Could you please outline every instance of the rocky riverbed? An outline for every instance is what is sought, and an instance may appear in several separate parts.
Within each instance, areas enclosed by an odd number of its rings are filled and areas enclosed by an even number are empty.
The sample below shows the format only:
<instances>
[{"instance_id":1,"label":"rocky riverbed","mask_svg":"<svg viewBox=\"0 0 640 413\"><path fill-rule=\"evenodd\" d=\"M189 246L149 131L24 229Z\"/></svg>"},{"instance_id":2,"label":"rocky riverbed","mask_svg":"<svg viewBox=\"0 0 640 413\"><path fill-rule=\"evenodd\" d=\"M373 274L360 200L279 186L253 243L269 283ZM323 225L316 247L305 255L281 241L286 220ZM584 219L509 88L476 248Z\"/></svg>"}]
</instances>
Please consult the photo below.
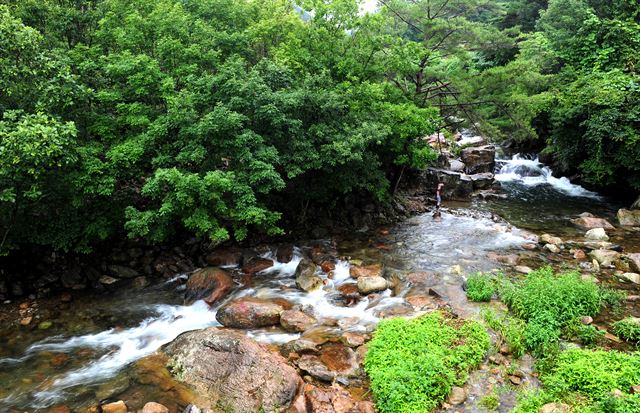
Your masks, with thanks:
<instances>
[{"instance_id":1,"label":"rocky riverbed","mask_svg":"<svg viewBox=\"0 0 640 413\"><path fill-rule=\"evenodd\" d=\"M91 293L69 289L55 297L26 299L3 305L0 335L0 411L109 412L143 411L147 413L214 411L375 412L363 364L367 346L379 320L390 317L412 317L438 309L456 317L479 318L481 306L468 301L464 291L465 277L476 272L501 271L516 278L542 265L579 269L585 277L627 292L626 309L614 317L608 314L589 322L606 331L607 346L616 347L623 345L608 329L611 322L625 315L640 316L638 308L640 261L640 233L630 212L616 216L618 206L594 194L552 177L533 159L499 161L495 171L504 196L447 205L439 219L423 213L393 226L368 229L348 235L252 248L226 248L203 253L199 263L190 263L181 274L179 264L166 262L179 270L159 279L133 274L118 276L108 266L114 286L99 280L106 291ZM442 412L483 412L482 398L495 394L499 399L499 411L510 411L520 389L539 386L530 355L516 361L494 335L494 349L463 387L454 389ZM500 302L489 303L498 311L506 310Z\"/></svg>"}]
</instances>

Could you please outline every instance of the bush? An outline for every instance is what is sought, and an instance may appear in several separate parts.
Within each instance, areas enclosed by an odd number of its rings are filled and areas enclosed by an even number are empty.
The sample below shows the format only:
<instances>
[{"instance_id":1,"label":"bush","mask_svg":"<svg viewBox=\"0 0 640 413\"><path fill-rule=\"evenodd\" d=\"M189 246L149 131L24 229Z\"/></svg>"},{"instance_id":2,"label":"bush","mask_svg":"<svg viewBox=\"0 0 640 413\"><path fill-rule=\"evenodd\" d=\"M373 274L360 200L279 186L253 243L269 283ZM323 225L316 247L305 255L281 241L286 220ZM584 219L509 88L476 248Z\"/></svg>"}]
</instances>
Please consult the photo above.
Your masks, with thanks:
<instances>
[{"instance_id":1,"label":"bush","mask_svg":"<svg viewBox=\"0 0 640 413\"><path fill-rule=\"evenodd\" d=\"M490 301L495 292L495 287L493 278L490 275L479 273L470 276L467 280L467 287L466 294L469 300L477 302L483 302Z\"/></svg>"},{"instance_id":2,"label":"bush","mask_svg":"<svg viewBox=\"0 0 640 413\"><path fill-rule=\"evenodd\" d=\"M506 281L501 285L500 292L502 300L509 306L516 316L526 320L525 342L528 349L532 350L536 355L542 355L555 348L562 333L575 320L583 316L597 316L604 303L602 292L593 281L582 280L578 271L555 275L550 267L544 267L529 274L523 281L517 282Z\"/></svg>"},{"instance_id":3,"label":"bush","mask_svg":"<svg viewBox=\"0 0 640 413\"><path fill-rule=\"evenodd\" d=\"M365 369L371 380L371 387L380 413L424 412L433 410L445 400L453 385L462 385L466 381L468 371L481 362L489 346L489 335L478 322L449 319L442 313L436 312L417 319L396 318L382 321L369 345L365 360Z\"/></svg>"},{"instance_id":4,"label":"bush","mask_svg":"<svg viewBox=\"0 0 640 413\"><path fill-rule=\"evenodd\" d=\"M640 346L640 318L628 317L613 324L613 330L616 335L625 340L636 344Z\"/></svg>"},{"instance_id":5,"label":"bush","mask_svg":"<svg viewBox=\"0 0 640 413\"><path fill-rule=\"evenodd\" d=\"M499 406L499 398L497 394L493 393L490 394L485 396L480 399L479 404L487 410L490 411L496 410Z\"/></svg>"},{"instance_id":6,"label":"bush","mask_svg":"<svg viewBox=\"0 0 640 413\"><path fill-rule=\"evenodd\" d=\"M571 349L559 354L553 367L543 371L540 377L544 387L544 391L539 391L525 396L513 413L537 413L542 405L549 402L561 400L573 406L575 411L582 413L628 413L640 411L640 395L636 394L632 395L627 393L633 385L640 383L640 354L630 354L614 351ZM624 393L620 396L615 397L611 395L613 390L619 390Z\"/></svg>"},{"instance_id":7,"label":"bush","mask_svg":"<svg viewBox=\"0 0 640 413\"><path fill-rule=\"evenodd\" d=\"M521 357L525 351L525 346L524 337L526 325L523 320L507 315L498 315L494 309L486 308L481 313L484 320L488 325L488 326L499 334L502 341L506 343L514 357L517 358Z\"/></svg>"}]
</instances>

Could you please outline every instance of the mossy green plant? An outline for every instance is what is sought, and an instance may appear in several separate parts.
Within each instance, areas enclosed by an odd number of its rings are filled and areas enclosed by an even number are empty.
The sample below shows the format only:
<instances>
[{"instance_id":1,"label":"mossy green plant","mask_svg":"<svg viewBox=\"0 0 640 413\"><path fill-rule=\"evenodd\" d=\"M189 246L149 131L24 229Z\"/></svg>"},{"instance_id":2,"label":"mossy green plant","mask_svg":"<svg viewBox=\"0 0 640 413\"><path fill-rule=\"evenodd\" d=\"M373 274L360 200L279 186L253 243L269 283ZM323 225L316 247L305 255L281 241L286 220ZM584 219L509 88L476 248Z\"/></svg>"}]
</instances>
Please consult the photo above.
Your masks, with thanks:
<instances>
[{"instance_id":1,"label":"mossy green plant","mask_svg":"<svg viewBox=\"0 0 640 413\"><path fill-rule=\"evenodd\" d=\"M469 300L477 302L486 302L491 300L496 291L494 280L491 275L480 273L476 273L476 274L469 276L466 282L466 294Z\"/></svg>"},{"instance_id":2,"label":"mossy green plant","mask_svg":"<svg viewBox=\"0 0 640 413\"><path fill-rule=\"evenodd\" d=\"M467 378L469 370L477 366L483 359L489 347L489 336L480 323L474 321L454 319L441 312L434 312L419 318L411 319L396 318L382 321L369 344L365 360L365 369L371 380L371 386L379 413L390 413L429 412L436 408L446 399L454 385L463 385Z\"/></svg>"},{"instance_id":3,"label":"mossy green plant","mask_svg":"<svg viewBox=\"0 0 640 413\"><path fill-rule=\"evenodd\" d=\"M613 324L613 331L616 335L625 340L640 346L640 318L628 317L619 321L618 321Z\"/></svg>"}]
</instances>

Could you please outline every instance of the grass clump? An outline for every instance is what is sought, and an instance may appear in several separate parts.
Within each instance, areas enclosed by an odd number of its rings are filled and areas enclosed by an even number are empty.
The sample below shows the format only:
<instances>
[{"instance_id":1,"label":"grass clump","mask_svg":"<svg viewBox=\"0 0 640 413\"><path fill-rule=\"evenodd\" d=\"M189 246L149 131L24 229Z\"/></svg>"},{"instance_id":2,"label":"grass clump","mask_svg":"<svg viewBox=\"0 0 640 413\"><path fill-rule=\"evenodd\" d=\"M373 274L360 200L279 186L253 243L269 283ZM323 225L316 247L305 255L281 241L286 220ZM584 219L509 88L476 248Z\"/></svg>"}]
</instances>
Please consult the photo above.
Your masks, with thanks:
<instances>
[{"instance_id":1,"label":"grass clump","mask_svg":"<svg viewBox=\"0 0 640 413\"><path fill-rule=\"evenodd\" d=\"M490 301L496 291L494 280L489 274L478 273L470 276L467 280L467 285L466 294L469 300L476 302L486 302Z\"/></svg>"},{"instance_id":2,"label":"grass clump","mask_svg":"<svg viewBox=\"0 0 640 413\"><path fill-rule=\"evenodd\" d=\"M625 319L618 321L613 324L613 330L615 334L626 341L640 345L640 318L630 317L625 318Z\"/></svg>"},{"instance_id":3,"label":"grass clump","mask_svg":"<svg viewBox=\"0 0 640 413\"><path fill-rule=\"evenodd\" d=\"M604 303L602 291L593 281L583 280L578 272L570 272L556 275L550 267L544 267L531 273L523 281L506 281L502 283L500 291L501 298L510 308L516 316L526 321L525 336L526 347L537 355L542 355L557 351L556 347L562 333L578 319L583 316L590 316L595 317L600 311Z\"/></svg>"},{"instance_id":4,"label":"grass clump","mask_svg":"<svg viewBox=\"0 0 640 413\"><path fill-rule=\"evenodd\" d=\"M369 345L365 360L365 369L371 380L371 388L374 394L378 411L382 413L427 412L436 408L446 399L454 385L462 385L466 381L469 370L478 365L482 361L489 346L489 337L485 329L477 322L449 318L441 312L434 312L422 317L414 319L397 318L381 321Z\"/></svg>"},{"instance_id":5,"label":"grass clump","mask_svg":"<svg viewBox=\"0 0 640 413\"><path fill-rule=\"evenodd\" d=\"M513 317L507 314L499 315L493 308L484 308L481 313L483 319L491 329L498 333L501 341L507 345L511 353L515 358L519 358L524 354L526 349L524 337L526 324L523 320ZM500 347L500 342L497 347Z\"/></svg>"},{"instance_id":6,"label":"grass clump","mask_svg":"<svg viewBox=\"0 0 640 413\"><path fill-rule=\"evenodd\" d=\"M628 413L640 411L640 394L630 394L631 386L640 383L640 354L628 354L616 351L589 350L583 349L570 349L559 354L554 365L550 369L542 371L540 377L543 384L543 390L526 396L514 411L514 413L537 413L543 404L554 401L561 401L572 406L572 412L589 413ZM614 390L620 391L622 395L613 395Z\"/></svg>"},{"instance_id":7,"label":"grass clump","mask_svg":"<svg viewBox=\"0 0 640 413\"><path fill-rule=\"evenodd\" d=\"M492 393L482 397L479 401L479 405L489 411L493 411L497 409L499 406L499 398L497 394L496 393Z\"/></svg>"}]
</instances>

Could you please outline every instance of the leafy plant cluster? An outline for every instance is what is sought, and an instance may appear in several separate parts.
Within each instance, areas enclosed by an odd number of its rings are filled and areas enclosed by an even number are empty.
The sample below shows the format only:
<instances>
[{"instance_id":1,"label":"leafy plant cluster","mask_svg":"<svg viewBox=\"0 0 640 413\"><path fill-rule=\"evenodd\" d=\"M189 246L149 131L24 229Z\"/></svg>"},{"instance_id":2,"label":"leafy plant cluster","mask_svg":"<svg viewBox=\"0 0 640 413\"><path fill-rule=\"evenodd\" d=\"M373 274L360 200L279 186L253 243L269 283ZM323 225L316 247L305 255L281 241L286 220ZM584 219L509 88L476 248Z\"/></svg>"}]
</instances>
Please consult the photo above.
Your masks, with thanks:
<instances>
[{"instance_id":1,"label":"leafy plant cluster","mask_svg":"<svg viewBox=\"0 0 640 413\"><path fill-rule=\"evenodd\" d=\"M603 292L595 283L589 280L583 280L578 272L555 274L550 267L543 267L529 274L522 281L510 281L506 280L501 284L500 293L501 298L509 307L514 315L526 321L524 338L526 347L538 355L542 355L554 352L561 335L566 332L583 316L595 317L604 305Z\"/></svg>"},{"instance_id":2,"label":"leafy plant cluster","mask_svg":"<svg viewBox=\"0 0 640 413\"><path fill-rule=\"evenodd\" d=\"M625 340L640 346L640 319L633 317L628 317L613 323L613 330L616 335Z\"/></svg>"},{"instance_id":3,"label":"leafy plant cluster","mask_svg":"<svg viewBox=\"0 0 640 413\"><path fill-rule=\"evenodd\" d=\"M512 316L508 314L499 314L494 310L490 308L484 308L481 313L483 319L491 329L498 333L501 341L508 346L510 352L516 358L523 356L526 350L525 338L526 324L523 320Z\"/></svg>"},{"instance_id":4,"label":"leafy plant cluster","mask_svg":"<svg viewBox=\"0 0 640 413\"><path fill-rule=\"evenodd\" d=\"M608 413L627 413L640 411L640 394L631 394L631 387L640 382L640 353L628 354L616 351L589 350L583 349L570 349L559 354L554 365L550 369L542 371L540 377L545 389L528 395L520 403L514 411L516 413L531 413L538 412L541 406L548 402L561 401L572 406L572 412L589 413L603 412Z\"/></svg>"},{"instance_id":5,"label":"leafy plant cluster","mask_svg":"<svg viewBox=\"0 0 640 413\"><path fill-rule=\"evenodd\" d=\"M469 300L477 302L486 302L491 300L496 291L495 282L491 275L481 273L477 273L468 277L466 283L466 294Z\"/></svg>"},{"instance_id":6,"label":"leafy plant cluster","mask_svg":"<svg viewBox=\"0 0 640 413\"><path fill-rule=\"evenodd\" d=\"M482 326L475 321L451 319L441 312L434 312L419 318L413 319L396 318L381 321L369 345L365 360L365 369L371 380L371 384L377 407L380 412L424 412L431 411L437 407L446 399L454 385L462 385L466 381L468 371L480 363L489 347L489 336Z\"/></svg>"}]
</instances>

